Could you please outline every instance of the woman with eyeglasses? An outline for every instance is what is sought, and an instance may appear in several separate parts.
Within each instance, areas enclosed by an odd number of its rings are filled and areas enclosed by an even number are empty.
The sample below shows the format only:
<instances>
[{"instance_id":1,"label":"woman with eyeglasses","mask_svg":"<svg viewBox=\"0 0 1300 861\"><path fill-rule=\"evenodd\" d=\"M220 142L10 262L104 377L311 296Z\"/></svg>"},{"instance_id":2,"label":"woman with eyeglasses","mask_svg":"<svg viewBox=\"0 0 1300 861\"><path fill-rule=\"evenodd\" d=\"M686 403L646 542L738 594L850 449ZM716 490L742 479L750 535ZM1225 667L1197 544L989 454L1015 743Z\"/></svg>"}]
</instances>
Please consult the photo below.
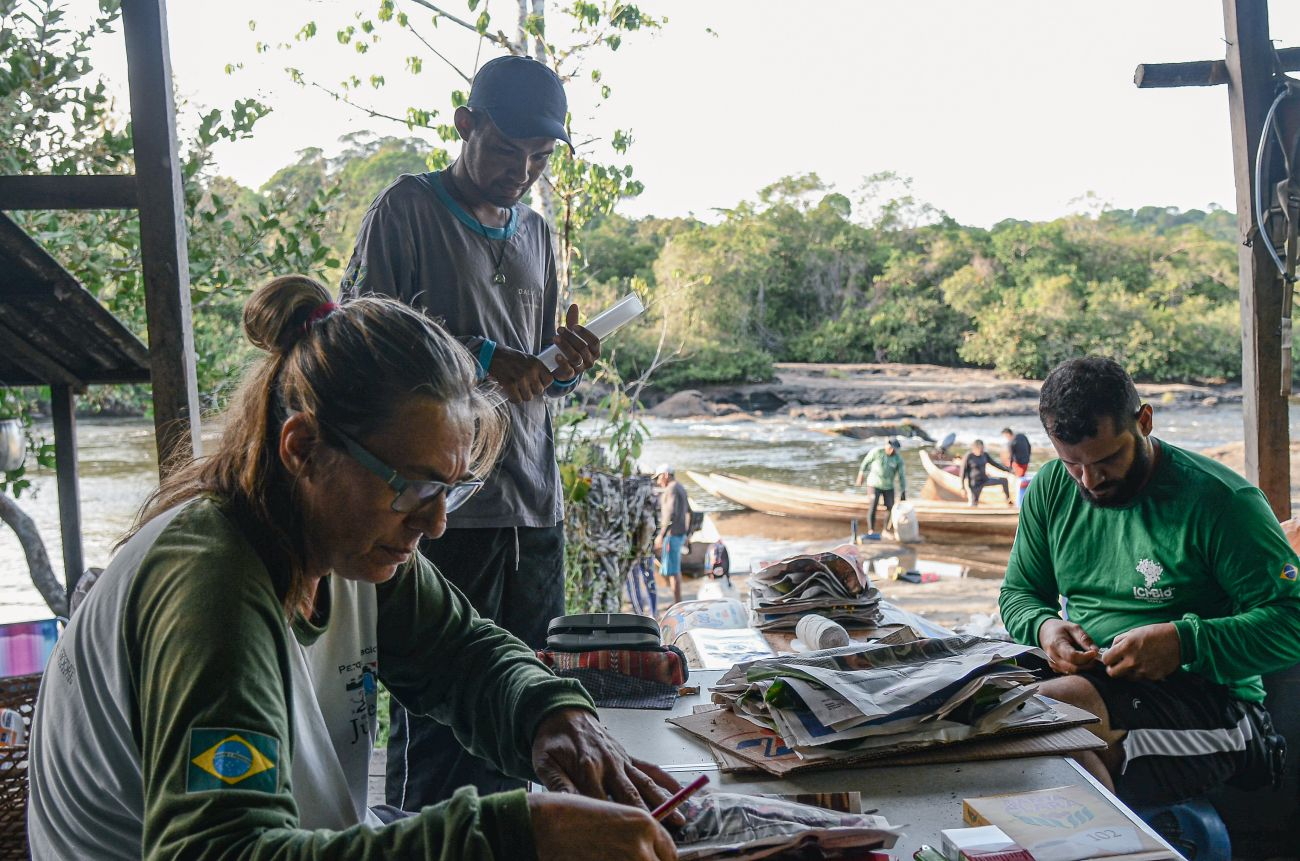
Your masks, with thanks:
<instances>
[{"instance_id":1,"label":"woman with eyeglasses","mask_svg":"<svg viewBox=\"0 0 1300 861\"><path fill-rule=\"evenodd\" d=\"M597 722L591 700L576 682L555 678L521 642L476 613L416 550L420 538L441 535L447 511L463 503L483 481L507 433L499 398L478 386L474 359L437 325L400 302L364 297L336 306L322 286L303 276L285 276L256 291L244 311L244 332L266 355L249 370L224 417L224 432L215 452L174 469L144 506L133 529L68 626L49 664L36 711L30 751L29 837L33 858L450 859L662 859L676 857L670 837L644 809L667 798L676 784L658 769L631 759ZM409 709L449 723L468 747L519 778L537 778L559 792L478 796L472 787L414 815L366 808L379 681Z\"/></svg>"}]
</instances>

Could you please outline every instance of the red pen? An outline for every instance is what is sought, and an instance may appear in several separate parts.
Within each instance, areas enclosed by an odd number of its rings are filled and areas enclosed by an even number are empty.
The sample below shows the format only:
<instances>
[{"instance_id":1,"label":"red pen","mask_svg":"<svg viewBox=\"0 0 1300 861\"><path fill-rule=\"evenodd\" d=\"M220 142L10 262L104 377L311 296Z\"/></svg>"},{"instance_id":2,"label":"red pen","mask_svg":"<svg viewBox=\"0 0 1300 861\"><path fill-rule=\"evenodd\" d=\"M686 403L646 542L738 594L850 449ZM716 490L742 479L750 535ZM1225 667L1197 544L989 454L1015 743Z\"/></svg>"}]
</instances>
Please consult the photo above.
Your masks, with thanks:
<instances>
[{"instance_id":1,"label":"red pen","mask_svg":"<svg viewBox=\"0 0 1300 861\"><path fill-rule=\"evenodd\" d=\"M661 821L673 811L690 796L708 783L709 779L707 775L701 775L688 785L677 792L669 799L652 811L652 817L657 821Z\"/></svg>"}]
</instances>

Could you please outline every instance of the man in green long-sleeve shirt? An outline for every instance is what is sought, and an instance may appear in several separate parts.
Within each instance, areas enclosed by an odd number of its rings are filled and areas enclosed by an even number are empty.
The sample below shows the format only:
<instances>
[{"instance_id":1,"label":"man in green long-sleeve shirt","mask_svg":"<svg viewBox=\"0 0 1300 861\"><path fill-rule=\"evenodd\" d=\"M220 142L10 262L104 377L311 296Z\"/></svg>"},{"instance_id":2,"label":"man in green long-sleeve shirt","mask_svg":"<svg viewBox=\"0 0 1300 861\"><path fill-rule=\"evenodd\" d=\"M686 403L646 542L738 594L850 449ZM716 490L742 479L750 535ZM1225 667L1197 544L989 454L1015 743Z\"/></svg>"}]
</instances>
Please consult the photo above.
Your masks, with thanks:
<instances>
[{"instance_id":1,"label":"man in green long-sleeve shirt","mask_svg":"<svg viewBox=\"0 0 1300 861\"><path fill-rule=\"evenodd\" d=\"M1041 469L1026 496L1000 602L1004 622L1016 642L1041 645L1059 676L1042 684L1042 692L1096 713L1102 721L1094 730L1108 746L1098 754L1081 754L1079 761L1128 801L1157 804L1197 796L1225 781L1247 789L1265 785L1274 775L1282 741L1273 733L1260 676L1300 662L1300 588L1297 561L1261 491L1221 464L1151 437L1153 408L1141 402L1129 375L1112 360L1091 357L1064 362L1043 382L1039 414L1059 458Z\"/></svg>"},{"instance_id":2,"label":"man in green long-sleeve shirt","mask_svg":"<svg viewBox=\"0 0 1300 861\"><path fill-rule=\"evenodd\" d=\"M866 454L860 464L855 483L858 487L865 482L872 492L870 503L869 533L876 534L876 511L879 502L883 500L885 512L885 526L889 527L894 503L894 486L897 481L901 501L906 499L906 482L904 464L900 452L900 444L896 438L890 438L883 447L875 447Z\"/></svg>"}]
</instances>

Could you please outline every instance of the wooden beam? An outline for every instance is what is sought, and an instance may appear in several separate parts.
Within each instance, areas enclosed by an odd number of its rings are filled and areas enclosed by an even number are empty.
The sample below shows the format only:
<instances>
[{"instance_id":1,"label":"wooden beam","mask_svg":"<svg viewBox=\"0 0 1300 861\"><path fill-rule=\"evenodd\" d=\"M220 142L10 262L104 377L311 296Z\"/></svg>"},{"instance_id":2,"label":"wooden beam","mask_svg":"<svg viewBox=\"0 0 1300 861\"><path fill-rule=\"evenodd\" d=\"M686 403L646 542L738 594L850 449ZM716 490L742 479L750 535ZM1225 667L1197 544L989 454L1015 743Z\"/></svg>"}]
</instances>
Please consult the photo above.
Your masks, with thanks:
<instances>
[{"instance_id":1,"label":"wooden beam","mask_svg":"<svg viewBox=\"0 0 1300 861\"><path fill-rule=\"evenodd\" d=\"M44 383L68 386L83 391L86 384L73 371L53 357L29 343L23 334L13 331L0 319L0 350L3 350L8 361L21 367ZM4 384L11 385L15 383L11 380L5 380Z\"/></svg>"},{"instance_id":2,"label":"wooden beam","mask_svg":"<svg viewBox=\"0 0 1300 861\"><path fill-rule=\"evenodd\" d=\"M52 421L55 443L56 479L58 490L59 514L66 586L69 597L85 569L84 563L75 424L75 397L73 391L66 385L52 385L51 390Z\"/></svg>"},{"instance_id":3,"label":"wooden beam","mask_svg":"<svg viewBox=\"0 0 1300 861\"><path fill-rule=\"evenodd\" d=\"M1136 67L1134 82L1138 88L1158 88L1219 85L1229 83L1229 73L1226 60L1175 63L1141 64ZM1282 48L1275 51L1280 72L1300 71L1300 48Z\"/></svg>"},{"instance_id":4,"label":"wooden beam","mask_svg":"<svg viewBox=\"0 0 1300 861\"><path fill-rule=\"evenodd\" d=\"M186 230L164 0L122 0L122 17L126 44L140 221L142 261L145 289L155 427L160 467L164 471L189 456L201 454L198 402L190 302Z\"/></svg>"},{"instance_id":5,"label":"wooden beam","mask_svg":"<svg viewBox=\"0 0 1300 861\"><path fill-rule=\"evenodd\" d=\"M135 209L137 205L136 181L134 175L18 176L0 176L0 210L75 210L98 209Z\"/></svg>"},{"instance_id":6,"label":"wooden beam","mask_svg":"<svg viewBox=\"0 0 1300 861\"><path fill-rule=\"evenodd\" d=\"M1269 36L1267 0L1222 0L1227 50L1228 85L1239 232L1239 283L1243 347L1243 407L1246 477L1262 489L1280 521L1290 518L1290 476L1288 402L1280 393L1280 324L1282 305L1281 278L1256 232L1254 162L1266 115L1275 93L1273 51ZM1281 159L1275 159L1275 175L1264 177L1265 187L1271 190L1280 178Z\"/></svg>"}]
</instances>

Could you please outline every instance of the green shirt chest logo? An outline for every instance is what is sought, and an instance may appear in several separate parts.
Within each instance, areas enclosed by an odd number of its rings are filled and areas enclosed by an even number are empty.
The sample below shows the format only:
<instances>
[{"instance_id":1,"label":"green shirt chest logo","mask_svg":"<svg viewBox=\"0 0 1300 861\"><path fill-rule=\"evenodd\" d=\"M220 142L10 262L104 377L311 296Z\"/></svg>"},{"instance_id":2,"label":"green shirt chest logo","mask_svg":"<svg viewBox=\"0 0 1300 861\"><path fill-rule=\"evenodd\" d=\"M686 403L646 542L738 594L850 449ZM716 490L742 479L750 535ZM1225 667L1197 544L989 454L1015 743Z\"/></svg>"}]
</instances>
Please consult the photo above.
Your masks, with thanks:
<instances>
[{"instance_id":1,"label":"green shirt chest logo","mask_svg":"<svg viewBox=\"0 0 1300 861\"><path fill-rule=\"evenodd\" d=\"M186 793L228 789L237 789L269 793L276 793L278 786L278 740L263 734L241 730L204 728L191 730L186 785Z\"/></svg>"},{"instance_id":2,"label":"green shirt chest logo","mask_svg":"<svg viewBox=\"0 0 1300 861\"><path fill-rule=\"evenodd\" d=\"M1150 603L1160 603L1170 600L1174 597L1174 587L1160 587L1159 582L1165 571L1161 564L1150 558L1143 558L1138 561L1135 570L1142 576L1144 581L1143 585L1133 587L1133 598Z\"/></svg>"}]
</instances>

